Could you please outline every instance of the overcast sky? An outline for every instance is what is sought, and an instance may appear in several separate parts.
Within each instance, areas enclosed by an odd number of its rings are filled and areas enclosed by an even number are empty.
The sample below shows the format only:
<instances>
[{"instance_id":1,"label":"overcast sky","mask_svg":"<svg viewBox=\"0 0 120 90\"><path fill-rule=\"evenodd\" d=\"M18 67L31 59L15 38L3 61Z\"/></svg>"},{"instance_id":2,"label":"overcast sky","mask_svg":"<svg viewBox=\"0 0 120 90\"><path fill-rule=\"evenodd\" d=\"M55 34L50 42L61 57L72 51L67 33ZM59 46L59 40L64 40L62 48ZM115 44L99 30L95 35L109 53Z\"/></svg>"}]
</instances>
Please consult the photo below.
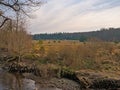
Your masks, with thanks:
<instances>
[{"instance_id":1,"label":"overcast sky","mask_svg":"<svg viewBox=\"0 0 120 90\"><path fill-rule=\"evenodd\" d=\"M30 19L28 25L28 31L32 33L32 34L39 33L46 33L63 32L80 32L97 30L101 28L116 27L120 27L120 0L47 0L47 3L43 5L42 6L40 9L33 13L34 17L34 19Z\"/></svg>"}]
</instances>

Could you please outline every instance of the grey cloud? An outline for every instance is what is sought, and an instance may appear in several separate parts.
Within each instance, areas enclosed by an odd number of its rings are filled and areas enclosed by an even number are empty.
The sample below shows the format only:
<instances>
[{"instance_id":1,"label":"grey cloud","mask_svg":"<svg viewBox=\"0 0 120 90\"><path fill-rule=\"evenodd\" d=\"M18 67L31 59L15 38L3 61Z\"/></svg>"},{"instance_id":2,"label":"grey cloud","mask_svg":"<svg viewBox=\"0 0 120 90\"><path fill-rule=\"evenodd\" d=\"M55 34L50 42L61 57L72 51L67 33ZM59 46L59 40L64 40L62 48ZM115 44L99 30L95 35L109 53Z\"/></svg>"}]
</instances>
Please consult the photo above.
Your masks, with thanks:
<instances>
[{"instance_id":1,"label":"grey cloud","mask_svg":"<svg viewBox=\"0 0 120 90\"><path fill-rule=\"evenodd\" d=\"M120 7L118 6L119 5L115 6L116 1L118 4L118 0L98 0L81 0L80 2L76 2L79 0L71 0L70 1L69 3L68 0L50 0L47 4L42 7L40 7L42 8L33 14L36 14L37 16L35 19L31 19L29 23L30 25L30 27L28 27L28 31L34 33L44 33L49 32L47 33L56 32L79 32L84 31L93 30L104 27L111 27L111 26L115 27L119 27L119 23L120 21L119 17L120 15L120 11L119 13Z\"/></svg>"}]
</instances>

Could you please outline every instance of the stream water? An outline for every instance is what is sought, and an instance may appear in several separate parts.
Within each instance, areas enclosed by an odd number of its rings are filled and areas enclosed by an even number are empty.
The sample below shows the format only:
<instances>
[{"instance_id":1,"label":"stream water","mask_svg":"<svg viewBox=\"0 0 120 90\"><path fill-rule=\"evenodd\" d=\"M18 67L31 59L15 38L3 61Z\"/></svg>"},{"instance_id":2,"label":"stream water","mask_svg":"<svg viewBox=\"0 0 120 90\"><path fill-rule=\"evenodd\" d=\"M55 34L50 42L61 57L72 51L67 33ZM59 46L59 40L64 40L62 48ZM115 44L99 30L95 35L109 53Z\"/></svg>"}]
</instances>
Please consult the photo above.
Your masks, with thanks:
<instances>
[{"instance_id":1,"label":"stream water","mask_svg":"<svg viewBox=\"0 0 120 90\"><path fill-rule=\"evenodd\" d=\"M77 83L71 80L66 79L64 78L65 79L60 79L54 78L49 81L50 80L35 79L35 81L31 79L21 77L23 76L19 74L15 74L15 73L13 74L5 71L0 68L0 90L80 90L80 85ZM116 89L119 88L120 88L120 81L116 81L112 80L112 81L109 80L105 81L104 79L104 83L102 80L102 84L100 80L100 82L96 82L94 83L93 81L93 87L96 88L101 88L103 89L104 87L104 90L108 90L110 87L110 90L112 90L112 87L115 90L120 90L120 89ZM58 88L62 88L63 89L58 89ZM91 90L95 90L97 89L93 89ZM46 88L43 88L44 87Z\"/></svg>"},{"instance_id":2,"label":"stream water","mask_svg":"<svg viewBox=\"0 0 120 90\"><path fill-rule=\"evenodd\" d=\"M13 74L6 72L1 69L0 70L0 90L36 90L35 81L34 81L30 79L21 78L21 76L19 75Z\"/></svg>"},{"instance_id":3,"label":"stream water","mask_svg":"<svg viewBox=\"0 0 120 90\"><path fill-rule=\"evenodd\" d=\"M62 89L50 88L40 88L37 84L37 87L35 81L30 79L22 78L21 75L17 74L15 74L9 73L5 71L0 68L0 90L60 90Z\"/></svg>"}]
</instances>

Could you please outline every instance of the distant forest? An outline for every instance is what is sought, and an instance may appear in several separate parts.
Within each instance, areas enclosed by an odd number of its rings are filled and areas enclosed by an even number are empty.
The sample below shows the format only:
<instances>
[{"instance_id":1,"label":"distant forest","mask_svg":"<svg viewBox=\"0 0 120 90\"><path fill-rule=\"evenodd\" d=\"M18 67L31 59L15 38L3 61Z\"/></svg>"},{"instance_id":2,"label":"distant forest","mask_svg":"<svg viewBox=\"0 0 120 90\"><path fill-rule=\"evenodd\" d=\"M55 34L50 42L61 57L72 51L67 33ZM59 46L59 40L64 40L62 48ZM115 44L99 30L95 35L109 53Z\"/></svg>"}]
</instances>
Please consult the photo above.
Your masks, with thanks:
<instances>
[{"instance_id":1,"label":"distant forest","mask_svg":"<svg viewBox=\"0 0 120 90\"><path fill-rule=\"evenodd\" d=\"M94 38L105 41L110 41L119 42L120 40L120 28L111 28L105 29L107 28L103 28L97 31L85 32L68 33L56 33L50 34L44 33L46 34L37 34L33 35L33 39L36 40L78 40L82 42L89 40L90 38Z\"/></svg>"}]
</instances>

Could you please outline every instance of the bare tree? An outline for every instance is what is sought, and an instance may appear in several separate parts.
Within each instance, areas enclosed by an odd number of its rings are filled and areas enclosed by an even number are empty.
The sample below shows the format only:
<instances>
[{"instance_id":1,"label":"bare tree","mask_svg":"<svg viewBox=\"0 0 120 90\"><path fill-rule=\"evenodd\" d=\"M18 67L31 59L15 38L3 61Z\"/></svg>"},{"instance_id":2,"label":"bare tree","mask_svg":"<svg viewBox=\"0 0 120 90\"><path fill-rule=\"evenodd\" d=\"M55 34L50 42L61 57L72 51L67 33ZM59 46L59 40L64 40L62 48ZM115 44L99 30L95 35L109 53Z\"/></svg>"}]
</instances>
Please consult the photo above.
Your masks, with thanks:
<instances>
[{"instance_id":1,"label":"bare tree","mask_svg":"<svg viewBox=\"0 0 120 90\"><path fill-rule=\"evenodd\" d=\"M32 11L32 8L35 7L41 6L42 3L45 3L41 0L0 0L0 28L9 20L13 20L13 18L17 11L18 12L20 13L18 14L27 15L28 17L28 12Z\"/></svg>"},{"instance_id":2,"label":"bare tree","mask_svg":"<svg viewBox=\"0 0 120 90\"><path fill-rule=\"evenodd\" d=\"M32 40L31 35L27 33L25 26L25 23L21 21L20 23L19 21L18 27L16 24L16 22L13 22L12 24L12 29L10 24L9 26L9 23L6 23L0 31L0 49L5 49L7 50L6 54L9 55L14 56L18 56L19 58L19 62L23 56L31 51L32 45ZM1 54L5 52L1 51ZM17 27L17 29L15 28Z\"/></svg>"}]
</instances>

